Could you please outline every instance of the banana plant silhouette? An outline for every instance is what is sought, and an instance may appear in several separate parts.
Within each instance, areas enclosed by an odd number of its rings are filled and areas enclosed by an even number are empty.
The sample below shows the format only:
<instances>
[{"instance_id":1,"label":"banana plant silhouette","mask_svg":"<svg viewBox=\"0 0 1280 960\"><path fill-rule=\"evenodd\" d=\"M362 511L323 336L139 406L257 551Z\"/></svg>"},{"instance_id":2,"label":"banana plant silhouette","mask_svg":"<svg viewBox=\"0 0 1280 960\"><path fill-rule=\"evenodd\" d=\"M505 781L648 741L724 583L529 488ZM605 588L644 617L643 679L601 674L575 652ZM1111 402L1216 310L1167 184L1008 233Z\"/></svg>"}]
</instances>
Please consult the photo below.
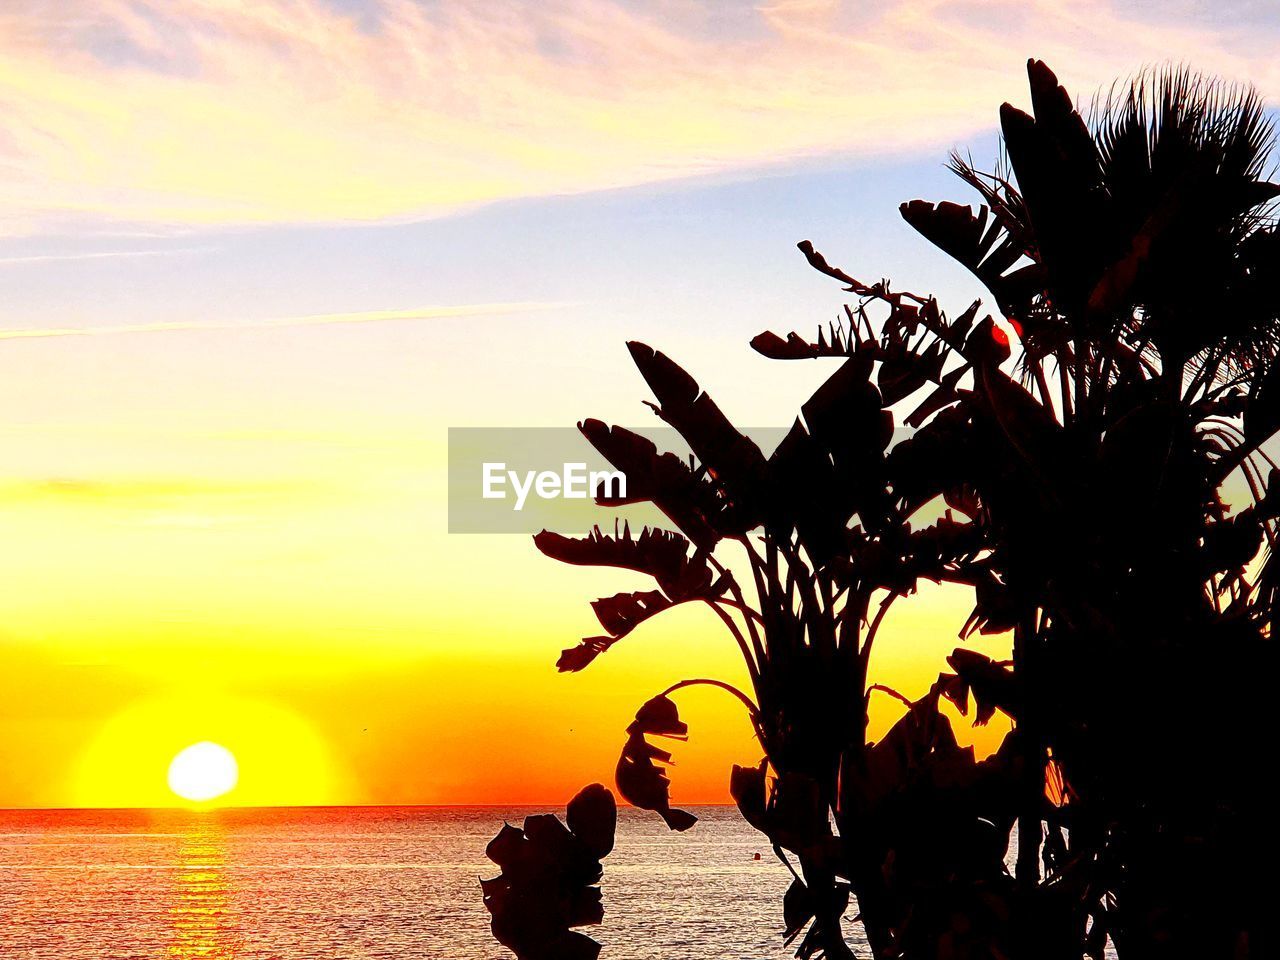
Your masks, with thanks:
<instances>
[{"instance_id":1,"label":"banana plant silhouette","mask_svg":"<svg viewBox=\"0 0 1280 960\"><path fill-rule=\"evenodd\" d=\"M495 938L525 960L597 960L600 944L572 928L600 924L605 916L599 883L603 874L601 861L613 850L617 816L614 794L598 783L583 788L567 805L565 822L550 814L527 816L521 829L506 823L486 848L486 856L502 869L498 877L480 881L484 902L491 916L491 930Z\"/></svg>"},{"instance_id":2,"label":"banana plant silhouette","mask_svg":"<svg viewBox=\"0 0 1280 960\"><path fill-rule=\"evenodd\" d=\"M794 878L783 905L786 939L801 957L853 957L841 926L852 897L874 956L889 958L1101 958L1108 941L1122 958L1279 956L1266 912L1272 890L1251 878L1276 855L1258 736L1271 727L1280 564L1272 560L1280 496L1263 444L1280 428L1280 238L1270 204L1280 189L1262 178L1273 136L1256 96L1179 70L1147 74L1099 101L1087 122L1045 64L1029 62L1032 114L1001 108L1006 166L988 175L955 156L951 166L983 199L979 208L911 201L901 213L923 236L973 272L995 299L997 318L975 303L952 317L933 298L858 281L802 242L809 263L858 299L814 340L765 332L751 343L766 358L838 360L778 448L767 457L670 358L641 343L628 345L661 416L693 450L688 463L631 431L587 419L581 432L628 480L627 501L597 497L603 507L652 501L676 529L534 538L542 553L568 563L620 567L652 576L657 589L608 596L592 604L605 632L563 652L559 669L578 671L650 618L680 603L704 603L720 618L747 665L750 690L699 677L673 684L636 713L616 773L622 796L683 831L695 818L670 806L666 751L648 739L687 735L672 696L690 684L716 684L743 702L765 759L731 771L730 789L745 819L766 835ZM959 647L933 686L878 743L867 740L868 660L887 610L914 592L921 579L967 586L975 606L960 635L1013 631L1011 665ZM981 762L957 743L941 698L984 721L999 709L1015 721L999 752ZM1019 824L1015 877L1003 865L1014 822ZM1243 490L1234 510L1226 501L1229 484ZM736 575L727 548L746 560ZM897 423L914 432L894 443Z\"/></svg>"}]
</instances>

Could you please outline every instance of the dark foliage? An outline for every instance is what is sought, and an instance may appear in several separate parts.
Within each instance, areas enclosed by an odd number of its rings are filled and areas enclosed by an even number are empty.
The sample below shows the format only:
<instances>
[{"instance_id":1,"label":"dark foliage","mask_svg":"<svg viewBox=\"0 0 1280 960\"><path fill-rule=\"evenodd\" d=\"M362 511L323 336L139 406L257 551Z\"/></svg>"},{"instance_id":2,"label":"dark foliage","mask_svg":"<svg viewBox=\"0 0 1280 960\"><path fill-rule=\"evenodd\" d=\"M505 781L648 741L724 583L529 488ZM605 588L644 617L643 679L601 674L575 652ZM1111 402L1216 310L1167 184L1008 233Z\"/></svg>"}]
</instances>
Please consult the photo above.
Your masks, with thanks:
<instances>
[{"instance_id":1,"label":"dark foliage","mask_svg":"<svg viewBox=\"0 0 1280 960\"><path fill-rule=\"evenodd\" d=\"M624 430L585 420L581 431L631 481L630 500L652 500L679 530L573 540L542 533L536 546L558 560L625 567L652 576L660 589L605 598L594 605L607 633L564 653L560 669L577 670L649 617L681 602L706 603L735 639L751 678L749 694L716 680L682 680L645 706L632 724L617 775L623 796L685 830L693 821L672 808L662 752L645 735L685 736L670 695L690 684L716 684L744 702L765 760L733 769L730 788L746 821L765 834L794 879L783 905L785 936L801 957L852 957L841 929L852 901L876 958L1101 958L1108 940L1122 958L1260 958L1280 955L1269 914L1272 886L1257 879L1277 854L1261 735L1272 726L1273 635L1280 581L1274 551L1280 496L1263 444L1280 428L1280 241L1269 204L1280 188L1262 179L1272 134L1256 97L1179 71L1146 75L1100 102L1086 122L1045 64L1029 62L1032 112L1001 108L1007 168L988 174L955 157L954 170L982 196L979 208L915 200L901 207L906 221L985 284L1000 312L983 317L979 303L950 318L932 298L858 281L803 242L806 259L858 300L814 340L765 332L751 343L767 358L839 361L775 451L767 457L672 360L640 343L629 348L665 419L695 452L690 464ZM959 647L934 685L878 743L865 735L868 698L898 693L867 683L868 659L887 610L924 580L963 585L975 603L960 635L1012 631L1013 662L997 663ZM982 761L958 745L941 700L984 724L999 710L1015 722L998 753ZM742 584L715 553L724 545L746 560ZM1014 822L1020 826L1014 875L1004 865ZM1224 499L1228 482L1248 492L1235 510Z\"/></svg>"},{"instance_id":2,"label":"dark foliage","mask_svg":"<svg viewBox=\"0 0 1280 960\"><path fill-rule=\"evenodd\" d=\"M527 816L522 829L506 824L485 850L488 858L502 869L499 877L481 882L485 905L490 913L493 936L522 960L594 960L601 953L599 943L571 928L602 923L604 909L598 884L602 875L601 861L613 848L617 811L612 792L597 783L582 789L567 806L565 823L553 815Z\"/></svg>"}]
</instances>

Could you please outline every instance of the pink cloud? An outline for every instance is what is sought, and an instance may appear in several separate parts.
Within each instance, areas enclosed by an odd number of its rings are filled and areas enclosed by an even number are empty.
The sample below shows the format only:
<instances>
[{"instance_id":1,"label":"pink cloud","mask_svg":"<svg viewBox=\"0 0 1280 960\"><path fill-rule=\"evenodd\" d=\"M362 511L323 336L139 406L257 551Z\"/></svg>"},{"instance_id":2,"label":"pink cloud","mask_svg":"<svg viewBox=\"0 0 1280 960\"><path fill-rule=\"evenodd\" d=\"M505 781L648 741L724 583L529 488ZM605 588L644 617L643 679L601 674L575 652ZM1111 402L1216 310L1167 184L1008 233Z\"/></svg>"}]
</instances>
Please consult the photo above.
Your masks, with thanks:
<instances>
[{"instance_id":1,"label":"pink cloud","mask_svg":"<svg viewBox=\"0 0 1280 960\"><path fill-rule=\"evenodd\" d=\"M499 199L604 189L836 155L871 157L955 144L992 125L999 102L1023 99L1023 62L1028 55L1047 59L1078 95L1153 62L1176 59L1257 84L1264 94L1280 95L1280 69L1251 32L1167 19L1157 11L1065 0L1000 5L909 0L881 5L799 0L717 9L677 0L645 8L602 0L419 5L408 0L371 0L360 17L320 0L66 0L53 20L43 4L19 4L0 16L0 230L36 230L69 220L191 225L425 218Z\"/></svg>"}]
</instances>

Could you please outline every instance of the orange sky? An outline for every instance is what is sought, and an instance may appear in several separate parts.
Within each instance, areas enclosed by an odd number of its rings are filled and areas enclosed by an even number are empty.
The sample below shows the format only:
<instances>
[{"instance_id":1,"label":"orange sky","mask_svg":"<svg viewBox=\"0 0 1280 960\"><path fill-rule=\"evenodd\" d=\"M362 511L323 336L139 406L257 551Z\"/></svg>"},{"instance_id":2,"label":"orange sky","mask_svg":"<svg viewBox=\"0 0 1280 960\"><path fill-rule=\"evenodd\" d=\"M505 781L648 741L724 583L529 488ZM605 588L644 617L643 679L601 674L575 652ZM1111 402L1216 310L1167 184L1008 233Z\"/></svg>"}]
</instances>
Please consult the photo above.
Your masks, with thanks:
<instances>
[{"instance_id":1,"label":"orange sky","mask_svg":"<svg viewBox=\"0 0 1280 960\"><path fill-rule=\"evenodd\" d=\"M55 5L19 0L0 10L0 695L0 806L168 804L167 761L189 742L222 741L241 763L234 803L561 803L586 781L610 779L624 730L640 702L684 676L741 677L733 645L709 612L683 608L643 626L579 676L555 673L557 652L597 629L588 600L645 584L625 573L564 567L538 555L527 536L446 533L446 430L452 426L567 426L587 415L634 425L647 398L622 343L646 339L687 366L739 424L784 426L827 372L821 365L769 363L746 347L761 329L811 330L841 309L841 292L805 267L793 244L806 237L855 273L937 293L952 308L968 305L974 282L900 223L895 205L910 197L965 198L941 167L953 145L993 156L997 104L1025 101L1024 58L1043 56L1082 97L1151 61L1183 59L1280 95L1276 18L1245 3L1206 20L1195 5L1055 0L1011 6L904 0L878 5L802 0L758 4L563 0L485 5L407 0L75 0ZM918 697L936 676L969 610L962 591L931 590L894 609L877 647L873 677ZM676 802L726 800L728 765L759 759L737 706L721 694L693 689L681 699L694 739L677 749ZM961 735L989 749L1003 732L998 722ZM882 731L898 707L877 697L873 730ZM976 646L1002 655L1008 640L992 637Z\"/></svg>"}]
</instances>

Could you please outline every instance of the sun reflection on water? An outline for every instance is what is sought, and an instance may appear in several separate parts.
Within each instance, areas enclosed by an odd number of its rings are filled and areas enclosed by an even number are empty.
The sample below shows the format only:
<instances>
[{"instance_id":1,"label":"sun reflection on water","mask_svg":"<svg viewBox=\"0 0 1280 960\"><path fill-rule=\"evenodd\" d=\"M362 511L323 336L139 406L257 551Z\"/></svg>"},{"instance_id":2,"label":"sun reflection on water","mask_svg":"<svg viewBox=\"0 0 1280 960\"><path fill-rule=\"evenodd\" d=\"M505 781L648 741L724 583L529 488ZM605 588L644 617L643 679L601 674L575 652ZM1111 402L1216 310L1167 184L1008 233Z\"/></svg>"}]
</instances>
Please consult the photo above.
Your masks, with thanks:
<instances>
[{"instance_id":1,"label":"sun reflection on water","mask_svg":"<svg viewBox=\"0 0 1280 960\"><path fill-rule=\"evenodd\" d=\"M173 898L168 912L171 937L165 956L182 960L235 960L237 953L231 882L226 867L226 845L222 826L212 818L200 817L192 823L183 840L179 853Z\"/></svg>"}]
</instances>

